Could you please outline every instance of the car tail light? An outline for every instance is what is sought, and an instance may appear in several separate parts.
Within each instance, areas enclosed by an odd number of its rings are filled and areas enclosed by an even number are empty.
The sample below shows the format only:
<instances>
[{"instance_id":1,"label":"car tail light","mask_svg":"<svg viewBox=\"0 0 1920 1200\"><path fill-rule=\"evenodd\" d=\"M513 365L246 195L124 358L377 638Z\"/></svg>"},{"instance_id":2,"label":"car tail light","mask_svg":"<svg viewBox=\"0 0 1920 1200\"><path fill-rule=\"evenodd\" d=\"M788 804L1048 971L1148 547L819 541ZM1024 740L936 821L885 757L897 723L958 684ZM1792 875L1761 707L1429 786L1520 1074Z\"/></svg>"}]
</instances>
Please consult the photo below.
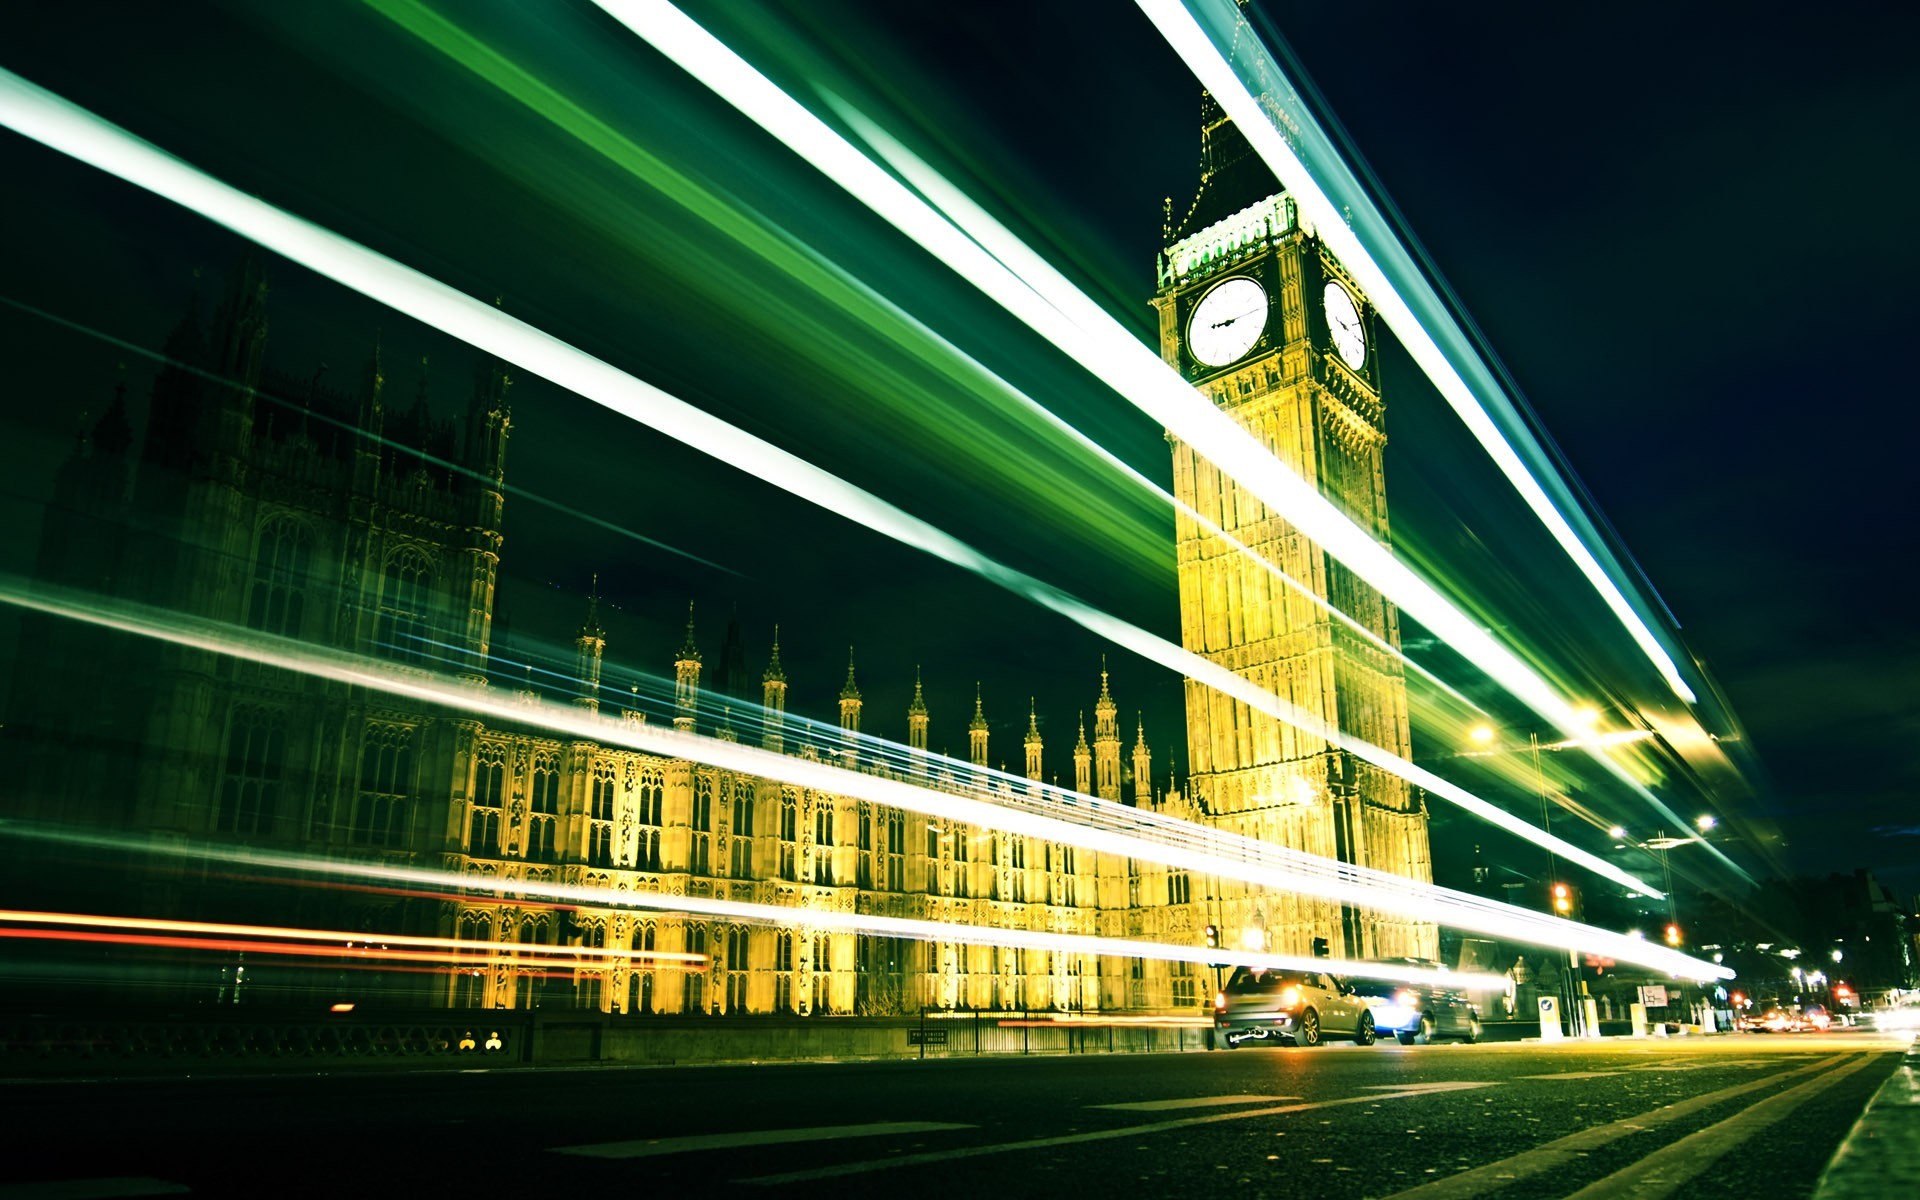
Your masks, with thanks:
<instances>
[{"instance_id":1,"label":"car tail light","mask_svg":"<svg viewBox=\"0 0 1920 1200\"><path fill-rule=\"evenodd\" d=\"M1224 1012L1226 1007L1226 998L1223 992L1217 992L1213 1002L1213 1006L1216 1012Z\"/></svg>"},{"instance_id":2,"label":"car tail light","mask_svg":"<svg viewBox=\"0 0 1920 1200\"><path fill-rule=\"evenodd\" d=\"M1395 993L1393 998L1396 1004L1407 1007L1411 1007L1417 1004L1419 998L1418 993L1410 990L1402 990Z\"/></svg>"},{"instance_id":3,"label":"car tail light","mask_svg":"<svg viewBox=\"0 0 1920 1200\"><path fill-rule=\"evenodd\" d=\"M1283 990L1279 998L1279 1007L1283 1009L1291 1009L1299 1006L1301 999L1301 994L1298 988L1289 986Z\"/></svg>"}]
</instances>

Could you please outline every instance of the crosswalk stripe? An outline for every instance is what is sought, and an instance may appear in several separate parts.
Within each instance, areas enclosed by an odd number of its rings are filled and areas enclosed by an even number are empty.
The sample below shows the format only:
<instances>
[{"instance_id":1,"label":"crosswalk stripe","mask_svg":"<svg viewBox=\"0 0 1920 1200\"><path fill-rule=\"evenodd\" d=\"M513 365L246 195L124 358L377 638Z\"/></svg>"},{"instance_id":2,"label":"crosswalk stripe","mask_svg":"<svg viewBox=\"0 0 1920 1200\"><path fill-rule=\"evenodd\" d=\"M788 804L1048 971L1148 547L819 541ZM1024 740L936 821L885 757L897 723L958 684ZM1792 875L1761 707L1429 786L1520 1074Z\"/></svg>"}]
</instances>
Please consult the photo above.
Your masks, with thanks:
<instances>
[{"instance_id":1,"label":"crosswalk stripe","mask_svg":"<svg viewBox=\"0 0 1920 1200\"><path fill-rule=\"evenodd\" d=\"M575 1156L608 1159L630 1159L710 1150L971 1129L973 1125L929 1122L892 1122L840 1126L750 1131L656 1139L642 1139L550 1148L551 1152Z\"/></svg>"}]
</instances>

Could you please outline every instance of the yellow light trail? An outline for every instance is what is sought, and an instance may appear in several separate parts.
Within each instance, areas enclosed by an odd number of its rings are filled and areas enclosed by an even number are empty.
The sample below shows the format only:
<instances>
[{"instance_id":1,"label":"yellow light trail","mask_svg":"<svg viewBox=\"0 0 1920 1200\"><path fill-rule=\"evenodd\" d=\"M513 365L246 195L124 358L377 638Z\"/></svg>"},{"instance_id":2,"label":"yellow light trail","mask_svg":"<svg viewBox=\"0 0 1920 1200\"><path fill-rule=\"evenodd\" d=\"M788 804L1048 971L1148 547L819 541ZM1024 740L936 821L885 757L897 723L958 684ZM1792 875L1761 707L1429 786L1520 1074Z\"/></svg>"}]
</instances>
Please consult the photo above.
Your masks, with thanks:
<instances>
[{"instance_id":1,"label":"yellow light trail","mask_svg":"<svg viewBox=\"0 0 1920 1200\"><path fill-rule=\"evenodd\" d=\"M382 661L124 603L81 601L48 587L32 591L0 576L0 602L119 631L365 688L421 703L590 741L687 761L940 818L1370 908L1535 944L1594 952L1696 978L1715 978L1723 968L1637 939L1347 863L1325 859L1070 792L1056 802L1037 795L949 792L698 734L606 717L574 706L506 697L428 672L398 670ZM950 768L970 777L1007 777L944 760ZM518 880L511 890L532 894L569 896ZM659 897L657 907L687 907L693 897ZM988 942L1006 939L1006 930L986 930ZM753 906L738 913L779 911L781 906ZM301 860L242 858L252 864Z\"/></svg>"},{"instance_id":2,"label":"yellow light trail","mask_svg":"<svg viewBox=\"0 0 1920 1200\"><path fill-rule=\"evenodd\" d=\"M881 534L957 566L1077 623L1111 642L1324 740L1526 840L1638 893L1656 897L1661 893L1597 855L1559 839L1404 758L1340 730L1219 664L1088 604L1053 585L1005 565L931 524L791 454L500 310L352 241L230 187L90 112L0 68L0 121L23 135L173 201L321 274L737 468ZM1271 467L1278 464L1226 418L1202 402L1201 409L1219 420ZM1280 473L1341 522L1347 519L1296 476L1281 468ZM1198 396L1172 375L1184 403ZM1144 353L1122 330L1118 340ZM1385 553L1363 536L1369 550Z\"/></svg>"},{"instance_id":3,"label":"yellow light trail","mask_svg":"<svg viewBox=\"0 0 1920 1200\"><path fill-rule=\"evenodd\" d=\"M573 947L528 943L498 943L438 937L192 921L23 910L0 910L0 925L42 925L71 928L130 930L155 933L215 936L236 939L276 939L327 944L344 953L360 953L377 948L460 950L463 954L447 961L473 962L477 953L485 951L526 959L545 957L574 960L583 956L624 960L651 960L703 964L710 960L706 955L665 951L643 951L612 947Z\"/></svg>"}]
</instances>

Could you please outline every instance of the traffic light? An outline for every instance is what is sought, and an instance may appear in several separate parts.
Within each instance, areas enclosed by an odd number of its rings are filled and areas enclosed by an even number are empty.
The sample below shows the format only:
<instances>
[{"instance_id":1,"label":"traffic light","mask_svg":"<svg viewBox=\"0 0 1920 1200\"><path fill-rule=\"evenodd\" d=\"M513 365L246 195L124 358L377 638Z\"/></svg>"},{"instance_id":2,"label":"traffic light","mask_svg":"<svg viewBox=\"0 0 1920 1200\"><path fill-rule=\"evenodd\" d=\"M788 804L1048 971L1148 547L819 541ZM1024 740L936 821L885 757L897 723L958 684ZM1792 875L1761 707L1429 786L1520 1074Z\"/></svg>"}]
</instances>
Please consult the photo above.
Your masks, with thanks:
<instances>
[{"instance_id":1,"label":"traffic light","mask_svg":"<svg viewBox=\"0 0 1920 1200\"><path fill-rule=\"evenodd\" d=\"M1573 909L1573 896L1571 887L1567 884L1562 882L1555 882L1551 888L1552 906L1556 914L1563 916L1571 916Z\"/></svg>"},{"instance_id":2,"label":"traffic light","mask_svg":"<svg viewBox=\"0 0 1920 1200\"><path fill-rule=\"evenodd\" d=\"M1216 949L1220 946L1218 926L1209 924L1204 927L1205 946L1210 949Z\"/></svg>"},{"instance_id":3,"label":"traffic light","mask_svg":"<svg viewBox=\"0 0 1920 1200\"><path fill-rule=\"evenodd\" d=\"M1666 928L1666 942L1671 947L1679 947L1683 940L1681 928L1677 923L1670 923Z\"/></svg>"},{"instance_id":4,"label":"traffic light","mask_svg":"<svg viewBox=\"0 0 1920 1200\"><path fill-rule=\"evenodd\" d=\"M1315 937L1312 942L1313 957L1326 958L1330 957L1330 943L1327 937Z\"/></svg>"}]
</instances>

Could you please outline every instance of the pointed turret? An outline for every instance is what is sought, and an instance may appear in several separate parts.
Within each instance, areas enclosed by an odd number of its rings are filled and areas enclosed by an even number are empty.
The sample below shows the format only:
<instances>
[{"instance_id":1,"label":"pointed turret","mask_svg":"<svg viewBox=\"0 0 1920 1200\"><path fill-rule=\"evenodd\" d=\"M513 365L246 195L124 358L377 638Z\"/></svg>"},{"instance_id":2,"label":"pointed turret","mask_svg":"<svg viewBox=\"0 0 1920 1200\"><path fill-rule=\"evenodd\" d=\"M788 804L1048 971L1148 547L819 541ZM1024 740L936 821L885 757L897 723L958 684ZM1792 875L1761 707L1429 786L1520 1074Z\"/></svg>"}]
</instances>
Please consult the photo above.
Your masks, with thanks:
<instances>
[{"instance_id":1,"label":"pointed turret","mask_svg":"<svg viewBox=\"0 0 1920 1200\"><path fill-rule=\"evenodd\" d=\"M576 638L576 678L579 691L575 699L576 704L592 712L598 712L600 683L605 639L605 633L598 619L599 598L596 573L592 578L586 616Z\"/></svg>"},{"instance_id":2,"label":"pointed turret","mask_svg":"<svg viewBox=\"0 0 1920 1200\"><path fill-rule=\"evenodd\" d=\"M504 455L510 423L507 396L511 381L498 361L484 356L476 369L475 383L467 414L465 459L471 475L458 476L458 487L464 492L469 524L465 533L468 586L462 648L467 662L466 677L484 683L492 633L492 614L500 553L503 542L504 482Z\"/></svg>"},{"instance_id":3,"label":"pointed turret","mask_svg":"<svg viewBox=\"0 0 1920 1200\"><path fill-rule=\"evenodd\" d=\"M851 733L858 733L863 705L860 692L855 681L855 670L853 649L850 645L847 676L839 697L840 728Z\"/></svg>"},{"instance_id":4,"label":"pointed turret","mask_svg":"<svg viewBox=\"0 0 1920 1200\"><path fill-rule=\"evenodd\" d=\"M1134 777L1133 804L1141 808L1151 807L1153 798L1151 782L1151 753L1145 737L1143 716L1137 713L1137 738L1132 750L1132 756Z\"/></svg>"},{"instance_id":5,"label":"pointed turret","mask_svg":"<svg viewBox=\"0 0 1920 1200\"><path fill-rule=\"evenodd\" d=\"M1118 801L1122 800L1120 777L1120 742L1117 720L1117 706L1109 690L1109 675L1102 656L1101 689L1095 705L1094 762L1094 793L1103 799Z\"/></svg>"},{"instance_id":6,"label":"pointed turret","mask_svg":"<svg viewBox=\"0 0 1920 1200\"><path fill-rule=\"evenodd\" d=\"M363 369L359 392L358 429L354 444L354 490L362 497L372 497L376 491L380 477L385 421L383 394L385 381L380 338L376 335L371 354Z\"/></svg>"},{"instance_id":7,"label":"pointed turret","mask_svg":"<svg viewBox=\"0 0 1920 1200\"><path fill-rule=\"evenodd\" d=\"M976 767L986 767L988 762L988 724L984 715L980 684L976 682L976 706L969 728L970 760Z\"/></svg>"},{"instance_id":8,"label":"pointed turret","mask_svg":"<svg viewBox=\"0 0 1920 1200\"><path fill-rule=\"evenodd\" d=\"M1078 739L1074 750L1075 772L1075 790L1082 794L1092 794L1091 764L1092 754L1086 736L1084 712L1080 712L1078 724Z\"/></svg>"},{"instance_id":9,"label":"pointed turret","mask_svg":"<svg viewBox=\"0 0 1920 1200\"><path fill-rule=\"evenodd\" d=\"M1037 724L1037 702L1030 696L1029 728L1024 740L1025 758L1025 778L1037 782L1043 780L1042 765L1043 741Z\"/></svg>"},{"instance_id":10,"label":"pointed turret","mask_svg":"<svg viewBox=\"0 0 1920 1200\"><path fill-rule=\"evenodd\" d=\"M930 722L930 715L924 699L920 669L917 664L913 699L908 710L909 749L918 756L923 756L927 753Z\"/></svg>"},{"instance_id":11,"label":"pointed turret","mask_svg":"<svg viewBox=\"0 0 1920 1200\"><path fill-rule=\"evenodd\" d=\"M674 725L676 729L685 732L693 732L696 724L700 685L701 657L694 640L694 604L690 600L684 640L675 660L675 710Z\"/></svg>"},{"instance_id":12,"label":"pointed turret","mask_svg":"<svg viewBox=\"0 0 1920 1200\"><path fill-rule=\"evenodd\" d=\"M264 265L249 253L230 272L225 296L214 314L210 339L211 371L227 385L217 389L218 400L213 425L204 430L203 436L211 435L222 452L238 456L247 453L251 442L254 411L254 392L258 385L267 332L266 306L268 287Z\"/></svg>"},{"instance_id":13,"label":"pointed turret","mask_svg":"<svg viewBox=\"0 0 1920 1200\"><path fill-rule=\"evenodd\" d=\"M788 685L780 657L779 627L776 623L774 628L769 660L762 677L764 718L762 747L776 754L784 751L784 716L786 709Z\"/></svg>"}]
</instances>

